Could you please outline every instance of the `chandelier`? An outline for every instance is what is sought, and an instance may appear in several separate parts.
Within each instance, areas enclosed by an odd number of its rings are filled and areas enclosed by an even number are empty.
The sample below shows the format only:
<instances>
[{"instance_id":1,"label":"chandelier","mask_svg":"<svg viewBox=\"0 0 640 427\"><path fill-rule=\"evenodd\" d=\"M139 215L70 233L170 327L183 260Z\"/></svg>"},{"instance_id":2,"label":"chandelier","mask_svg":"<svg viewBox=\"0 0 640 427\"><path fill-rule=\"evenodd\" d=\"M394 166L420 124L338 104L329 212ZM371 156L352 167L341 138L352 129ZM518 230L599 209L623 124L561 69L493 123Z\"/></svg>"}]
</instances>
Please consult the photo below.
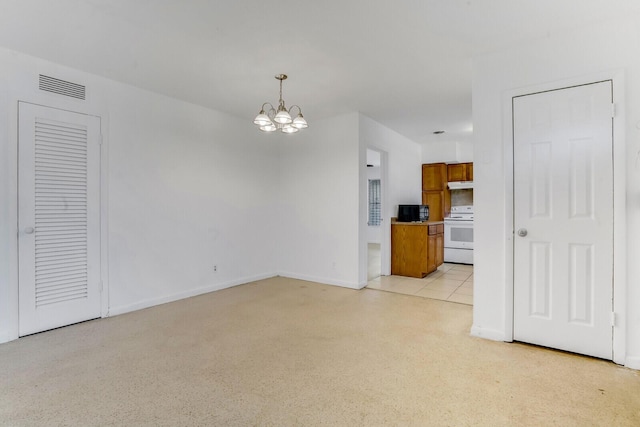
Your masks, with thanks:
<instances>
[{"instance_id":1,"label":"chandelier","mask_svg":"<svg viewBox=\"0 0 640 427\"><path fill-rule=\"evenodd\" d=\"M267 102L263 104L259 113L254 120L254 124L258 126L261 131L268 132L272 132L279 130L284 133L291 134L308 127L308 125L302 114L299 106L293 105L287 111L282 95L282 81L288 78L286 74L279 74L274 77L280 81L280 92L279 103L277 111L271 103ZM291 113L294 108L297 108L298 112L297 116L292 119ZM268 107L267 111L264 107Z\"/></svg>"}]
</instances>

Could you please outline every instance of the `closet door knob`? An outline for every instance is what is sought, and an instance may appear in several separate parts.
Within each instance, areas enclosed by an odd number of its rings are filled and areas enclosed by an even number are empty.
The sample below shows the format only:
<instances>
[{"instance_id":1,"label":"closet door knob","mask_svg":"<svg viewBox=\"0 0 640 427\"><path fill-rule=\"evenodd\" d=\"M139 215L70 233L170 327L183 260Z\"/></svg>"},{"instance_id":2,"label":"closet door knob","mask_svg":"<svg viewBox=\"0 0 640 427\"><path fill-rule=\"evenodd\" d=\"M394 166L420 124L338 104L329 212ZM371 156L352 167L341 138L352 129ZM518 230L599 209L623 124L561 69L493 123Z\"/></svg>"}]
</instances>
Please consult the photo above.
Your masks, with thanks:
<instances>
[{"instance_id":1,"label":"closet door knob","mask_svg":"<svg viewBox=\"0 0 640 427\"><path fill-rule=\"evenodd\" d=\"M525 228L522 228L518 230L517 233L520 237L523 237L527 236L528 232Z\"/></svg>"}]
</instances>

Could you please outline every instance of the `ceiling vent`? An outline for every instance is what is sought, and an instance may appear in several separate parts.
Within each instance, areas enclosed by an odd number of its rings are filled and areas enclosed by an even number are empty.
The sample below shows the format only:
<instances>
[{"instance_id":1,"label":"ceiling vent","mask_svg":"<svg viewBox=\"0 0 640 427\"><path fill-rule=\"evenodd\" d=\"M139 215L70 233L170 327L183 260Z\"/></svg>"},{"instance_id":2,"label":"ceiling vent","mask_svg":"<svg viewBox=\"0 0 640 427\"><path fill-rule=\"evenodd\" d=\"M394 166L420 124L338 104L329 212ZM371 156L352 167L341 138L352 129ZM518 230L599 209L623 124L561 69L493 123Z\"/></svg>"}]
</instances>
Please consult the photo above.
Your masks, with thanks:
<instances>
[{"instance_id":1,"label":"ceiling vent","mask_svg":"<svg viewBox=\"0 0 640 427\"><path fill-rule=\"evenodd\" d=\"M39 89L45 91L71 97L78 99L85 100L86 92L86 86L66 81L41 74L39 77Z\"/></svg>"}]
</instances>

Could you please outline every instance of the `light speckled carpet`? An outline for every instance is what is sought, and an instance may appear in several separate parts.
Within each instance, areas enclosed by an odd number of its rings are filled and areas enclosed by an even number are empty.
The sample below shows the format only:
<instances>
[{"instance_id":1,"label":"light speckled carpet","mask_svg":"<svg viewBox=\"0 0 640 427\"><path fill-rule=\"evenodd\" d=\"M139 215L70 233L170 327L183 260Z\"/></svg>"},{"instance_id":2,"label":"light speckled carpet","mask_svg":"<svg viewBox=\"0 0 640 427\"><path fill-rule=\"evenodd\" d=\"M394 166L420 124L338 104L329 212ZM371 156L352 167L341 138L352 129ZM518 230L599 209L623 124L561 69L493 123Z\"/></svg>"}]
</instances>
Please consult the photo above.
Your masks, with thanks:
<instances>
[{"instance_id":1,"label":"light speckled carpet","mask_svg":"<svg viewBox=\"0 0 640 427\"><path fill-rule=\"evenodd\" d=\"M161 425L264 426L499 425L640 425L640 379L637 372L603 361L524 345L493 342L469 337L472 315L470 306L367 289L358 291L284 278L273 278L107 319L88 322L27 337L0 346L0 425Z\"/></svg>"}]
</instances>

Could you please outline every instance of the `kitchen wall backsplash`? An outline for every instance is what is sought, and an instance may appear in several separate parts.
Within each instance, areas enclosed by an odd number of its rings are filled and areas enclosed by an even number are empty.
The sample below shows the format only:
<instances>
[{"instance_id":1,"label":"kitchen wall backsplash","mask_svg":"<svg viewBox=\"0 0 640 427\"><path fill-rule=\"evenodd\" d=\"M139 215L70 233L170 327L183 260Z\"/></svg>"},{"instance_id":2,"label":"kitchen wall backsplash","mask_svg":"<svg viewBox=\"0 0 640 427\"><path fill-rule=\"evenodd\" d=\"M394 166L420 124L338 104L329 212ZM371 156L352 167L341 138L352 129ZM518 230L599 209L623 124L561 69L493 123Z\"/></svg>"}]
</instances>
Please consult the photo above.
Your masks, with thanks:
<instances>
[{"instance_id":1,"label":"kitchen wall backsplash","mask_svg":"<svg viewBox=\"0 0 640 427\"><path fill-rule=\"evenodd\" d=\"M451 190L451 206L462 206L473 205L473 189L460 189L456 190Z\"/></svg>"}]
</instances>

